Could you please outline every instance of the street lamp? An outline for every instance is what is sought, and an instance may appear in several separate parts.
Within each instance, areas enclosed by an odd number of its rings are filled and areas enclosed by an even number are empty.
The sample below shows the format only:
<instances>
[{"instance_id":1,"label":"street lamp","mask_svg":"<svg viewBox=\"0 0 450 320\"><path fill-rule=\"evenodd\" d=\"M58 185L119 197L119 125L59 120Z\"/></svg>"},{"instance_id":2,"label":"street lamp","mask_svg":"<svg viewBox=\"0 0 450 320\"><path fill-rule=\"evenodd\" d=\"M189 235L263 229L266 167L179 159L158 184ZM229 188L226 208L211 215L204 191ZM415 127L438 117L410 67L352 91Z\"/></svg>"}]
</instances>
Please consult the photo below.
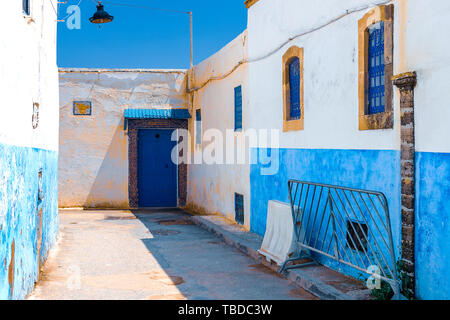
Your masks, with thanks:
<instances>
[{"instance_id":1,"label":"street lamp","mask_svg":"<svg viewBox=\"0 0 450 320\"><path fill-rule=\"evenodd\" d=\"M97 12L95 12L93 16L89 19L91 23L98 24L108 23L112 21L114 17L110 15L105 11L104 10L104 6L100 3L102 2L98 1L97 8Z\"/></svg>"},{"instance_id":2,"label":"street lamp","mask_svg":"<svg viewBox=\"0 0 450 320\"><path fill-rule=\"evenodd\" d=\"M179 13L188 14L190 19L190 64L191 70L193 67L193 14L191 11L187 12L183 11L153 8L128 4L114 3L107 3L114 5L125 6L139 8L148 10L159 11L172 12ZM109 15L105 10L104 12L104 7L99 0L97 6L97 12L88 20L95 24L99 24L108 23L112 21L114 17Z\"/></svg>"}]
</instances>

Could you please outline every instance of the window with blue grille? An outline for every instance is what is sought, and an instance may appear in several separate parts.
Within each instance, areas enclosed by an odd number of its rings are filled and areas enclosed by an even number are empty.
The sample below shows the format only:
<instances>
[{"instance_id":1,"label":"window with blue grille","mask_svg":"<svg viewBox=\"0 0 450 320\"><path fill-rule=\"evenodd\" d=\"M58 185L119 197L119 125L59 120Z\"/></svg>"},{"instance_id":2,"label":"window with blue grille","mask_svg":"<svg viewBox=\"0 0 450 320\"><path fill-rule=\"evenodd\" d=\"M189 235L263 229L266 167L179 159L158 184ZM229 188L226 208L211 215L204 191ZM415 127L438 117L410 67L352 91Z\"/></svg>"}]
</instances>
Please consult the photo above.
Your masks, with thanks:
<instances>
[{"instance_id":1,"label":"window with blue grille","mask_svg":"<svg viewBox=\"0 0 450 320\"><path fill-rule=\"evenodd\" d=\"M195 134L196 140L196 144L201 144L202 142L202 126L201 113L201 109L197 109L196 112L196 120L195 118L196 124L196 130Z\"/></svg>"},{"instance_id":2,"label":"window with blue grille","mask_svg":"<svg viewBox=\"0 0 450 320\"><path fill-rule=\"evenodd\" d=\"M240 224L243 225L244 223L244 196L241 194L235 193L235 221Z\"/></svg>"},{"instance_id":3,"label":"window with blue grille","mask_svg":"<svg viewBox=\"0 0 450 320\"><path fill-rule=\"evenodd\" d=\"M297 56L296 58L292 59L289 65L289 85L290 91L289 89L290 99L290 120L295 120L301 118L300 93L300 60Z\"/></svg>"},{"instance_id":4,"label":"window with blue grille","mask_svg":"<svg viewBox=\"0 0 450 320\"><path fill-rule=\"evenodd\" d=\"M384 32L384 22L380 22L369 27L368 65L368 101L367 99L368 107L368 114L373 114L385 112L386 101L385 92L385 54L384 47L385 49Z\"/></svg>"},{"instance_id":5,"label":"window with blue grille","mask_svg":"<svg viewBox=\"0 0 450 320\"><path fill-rule=\"evenodd\" d=\"M25 15L29 15L31 14L31 10L30 3L31 0L22 0L23 8L23 12Z\"/></svg>"},{"instance_id":6,"label":"window with blue grille","mask_svg":"<svg viewBox=\"0 0 450 320\"><path fill-rule=\"evenodd\" d=\"M235 131L241 130L242 128L242 86L239 86L234 89L234 93L235 115Z\"/></svg>"}]
</instances>

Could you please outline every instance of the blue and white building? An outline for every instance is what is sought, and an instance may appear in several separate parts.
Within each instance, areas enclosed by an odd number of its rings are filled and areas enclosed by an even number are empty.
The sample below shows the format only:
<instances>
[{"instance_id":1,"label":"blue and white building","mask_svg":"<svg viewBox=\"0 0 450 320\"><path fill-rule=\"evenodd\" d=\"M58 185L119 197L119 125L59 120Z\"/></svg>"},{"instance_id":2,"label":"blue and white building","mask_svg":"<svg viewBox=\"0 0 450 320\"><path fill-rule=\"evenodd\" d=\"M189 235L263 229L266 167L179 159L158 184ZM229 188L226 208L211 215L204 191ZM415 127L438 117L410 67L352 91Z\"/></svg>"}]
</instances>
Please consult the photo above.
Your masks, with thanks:
<instances>
[{"instance_id":1,"label":"blue and white building","mask_svg":"<svg viewBox=\"0 0 450 320\"><path fill-rule=\"evenodd\" d=\"M403 213L406 205L402 201L401 151L405 146L402 136L400 92L392 83L390 77L407 72L417 72L417 84L414 92L415 130L415 173L412 181L415 186L415 221L413 225L414 240L416 297L420 299L450 299L450 215L450 131L449 127L450 111L446 106L450 98L448 73L450 59L448 42L441 37L442 31L450 28L450 2L443 0L424 3L420 0L396 0L392 1L350 0L301 1L295 0L248 0L248 92L249 106L245 112L249 128L274 128L283 131L280 138L280 169L275 176L260 176L258 166L252 165L250 173L251 230L263 236L265 229L268 200L288 201L287 180L296 179L380 191L388 197L396 257L401 257L402 241L411 230ZM293 48L299 48L301 87L301 126L286 127L286 118L283 114L283 97L286 93L283 79L287 61L283 58ZM375 101L373 109L361 110L361 101L364 97L364 76L370 76L371 68L381 67L385 81L377 88L367 88L366 94L382 89L379 102ZM363 31L372 37L372 31L384 25L384 63L371 63L375 50L369 40L365 48ZM373 116L382 119L371 123L362 121ZM370 64L366 70L361 65L365 60ZM255 150L262 146L252 145Z\"/></svg>"},{"instance_id":2,"label":"blue and white building","mask_svg":"<svg viewBox=\"0 0 450 320\"><path fill-rule=\"evenodd\" d=\"M56 241L59 226L57 196L58 140L59 109L58 72L56 62L56 15L52 6L56 7L56 0L30 0L28 1L3 1L0 5L0 84L1 107L0 126L0 299L21 299L31 292L38 278L40 265L44 262Z\"/></svg>"},{"instance_id":3,"label":"blue and white building","mask_svg":"<svg viewBox=\"0 0 450 320\"><path fill-rule=\"evenodd\" d=\"M412 279L409 288L418 299L450 299L450 204L450 112L446 105L450 99L448 72L450 63L449 44L442 35L450 28L450 3L446 0L423 1L419 0L247 0L248 28L220 51L190 70L61 70L61 135L64 139L60 185L65 187L59 202L63 206L136 208L141 202L137 140L141 129L188 129L191 137L187 146L189 155L207 152L215 135L236 143L247 138L249 132L271 131L278 132L275 146L264 139L249 139L249 144L240 150L252 157L242 162L228 161L221 152L214 154L221 163L190 163L173 169L172 202L192 211L219 214L262 236L266 233L268 203L272 200L289 202L287 183L292 179L381 192L387 197L395 260L407 264L407 276ZM5 89L7 117L1 117L0 140L5 151L1 156L1 209L2 241L0 255L7 262L0 274L0 297L9 297L8 266L19 258L31 267L14 272L14 283L24 284L26 293L30 282L22 279L34 278L36 215L43 208L43 253L53 243L57 228L56 207L56 178L57 138L57 78L50 18L41 42L37 42L39 15L35 19L14 15L18 6L9 4L3 21L21 28L30 40L2 37L2 69L1 90ZM75 101L91 101L93 112L80 118L74 113ZM31 122L33 103L39 103L39 125L33 129ZM96 156L77 153L81 146L96 147ZM268 174L266 161L256 161L260 154L269 155L273 165ZM96 137L87 139L80 133L92 127L96 127ZM38 191L41 168L43 180L43 203ZM170 109L182 109L183 119L176 119ZM20 228L24 228L31 241L20 240ZM73 166L80 166L80 170L67 173ZM150 179L148 183L158 184L160 179ZM83 160L96 158L85 166ZM18 63L17 51L24 55ZM13 297L21 297L21 293L13 293ZM46 14L51 15L45 2Z\"/></svg>"}]
</instances>

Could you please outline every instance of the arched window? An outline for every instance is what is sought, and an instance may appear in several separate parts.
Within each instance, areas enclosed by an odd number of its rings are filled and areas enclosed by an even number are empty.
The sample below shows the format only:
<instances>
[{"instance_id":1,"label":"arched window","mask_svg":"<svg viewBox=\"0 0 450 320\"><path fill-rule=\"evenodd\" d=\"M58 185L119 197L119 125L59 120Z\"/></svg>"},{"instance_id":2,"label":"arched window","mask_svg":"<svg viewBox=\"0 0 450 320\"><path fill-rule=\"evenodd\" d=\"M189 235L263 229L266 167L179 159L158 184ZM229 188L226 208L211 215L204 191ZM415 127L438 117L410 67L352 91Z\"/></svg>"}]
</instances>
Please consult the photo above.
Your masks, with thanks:
<instances>
[{"instance_id":1,"label":"arched window","mask_svg":"<svg viewBox=\"0 0 450 320\"><path fill-rule=\"evenodd\" d=\"M369 42L367 56L368 54L368 76L369 80L368 85L368 101L367 114L373 114L385 112L385 52L384 48L385 44L384 37L384 22L382 21L372 25L368 28L369 36Z\"/></svg>"},{"instance_id":2,"label":"arched window","mask_svg":"<svg viewBox=\"0 0 450 320\"><path fill-rule=\"evenodd\" d=\"M284 102L283 117L283 131L289 131L302 130L303 128L304 109L303 102L303 49L294 46L287 50L283 57L283 98Z\"/></svg>"},{"instance_id":3,"label":"arched window","mask_svg":"<svg viewBox=\"0 0 450 320\"><path fill-rule=\"evenodd\" d=\"M393 5L383 5L373 9L365 14L358 22L359 54L359 90L358 94L359 98L359 130L393 129L393 116L392 103L393 89L392 85L393 65Z\"/></svg>"}]
</instances>

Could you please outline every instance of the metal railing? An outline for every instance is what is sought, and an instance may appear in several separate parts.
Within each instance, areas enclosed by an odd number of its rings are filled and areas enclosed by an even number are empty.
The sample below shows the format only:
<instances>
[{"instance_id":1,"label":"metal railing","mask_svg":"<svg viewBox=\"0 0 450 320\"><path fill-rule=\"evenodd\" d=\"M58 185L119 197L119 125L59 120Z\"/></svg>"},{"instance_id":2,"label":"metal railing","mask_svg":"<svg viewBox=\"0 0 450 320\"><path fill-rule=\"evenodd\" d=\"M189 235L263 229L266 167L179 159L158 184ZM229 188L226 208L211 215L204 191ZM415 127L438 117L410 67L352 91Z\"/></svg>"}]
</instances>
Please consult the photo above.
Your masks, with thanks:
<instances>
[{"instance_id":1,"label":"metal railing","mask_svg":"<svg viewBox=\"0 0 450 320\"><path fill-rule=\"evenodd\" d=\"M309 182L290 180L288 185L297 249L296 254L284 263L279 272L312 264L311 262L297 265L287 265L291 262L305 258L311 259L316 263L323 263L330 259L348 266L376 279L384 280L390 284L395 294L394 298L399 296L399 286L391 226L387 199L383 193Z\"/></svg>"}]
</instances>

